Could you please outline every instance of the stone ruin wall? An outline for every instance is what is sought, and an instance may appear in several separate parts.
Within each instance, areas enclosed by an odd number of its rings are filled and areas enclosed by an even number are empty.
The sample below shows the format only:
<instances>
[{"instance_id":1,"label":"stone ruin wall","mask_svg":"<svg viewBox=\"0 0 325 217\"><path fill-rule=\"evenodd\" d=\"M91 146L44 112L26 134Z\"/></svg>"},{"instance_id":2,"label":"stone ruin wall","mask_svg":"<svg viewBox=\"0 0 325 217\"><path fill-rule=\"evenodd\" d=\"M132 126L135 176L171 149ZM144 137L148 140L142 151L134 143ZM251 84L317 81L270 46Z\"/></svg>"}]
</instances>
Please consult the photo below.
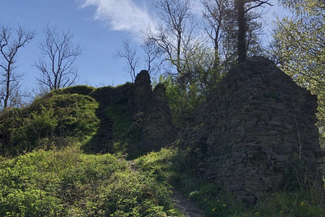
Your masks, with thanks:
<instances>
[{"instance_id":1,"label":"stone ruin wall","mask_svg":"<svg viewBox=\"0 0 325 217\"><path fill-rule=\"evenodd\" d=\"M150 76L147 70L143 70L136 76L135 83L128 83L115 87L108 87L98 88L92 95L101 105L99 109L98 116L102 117L106 107L112 104L122 104L127 105L128 111L133 117L133 124L128 127L130 128L124 130L132 130L131 128L135 127L138 135L135 142L141 152L146 153L152 151L157 151L164 147L168 146L175 140L176 132L172 124L172 116L165 94L165 88L163 84L158 84L153 90L152 88ZM105 123L101 126L100 125L101 135L106 135L101 137L101 139L97 144L96 151L104 151L102 147L104 147L108 140L113 139L113 128L114 124L112 120L104 116L100 121ZM112 124L106 124L110 122Z\"/></svg>"},{"instance_id":2,"label":"stone ruin wall","mask_svg":"<svg viewBox=\"0 0 325 217\"><path fill-rule=\"evenodd\" d=\"M181 145L195 153L192 164L197 173L203 178L221 185L225 190L233 193L238 199L252 203L267 194L281 189L287 181L288 171L295 169L297 162L302 162L304 171L300 171L314 184L322 185L323 170L319 169L323 162L324 153L319 146L319 134L316 126L317 98L305 89L300 87L287 75L276 67L274 63L264 58L256 57L245 62L233 69L225 76L205 103L197 112L194 119L188 124L188 128L179 137ZM153 91L148 71L141 71L136 78L135 83L122 86L115 90L109 90L107 94L100 94L102 103L106 105L120 101L123 94L123 101L127 100L130 109L140 126L139 139L139 148L145 152L155 151L172 143L175 138L175 130L172 125L171 114L165 95L165 89L163 85L157 85Z\"/></svg>"},{"instance_id":3,"label":"stone ruin wall","mask_svg":"<svg viewBox=\"0 0 325 217\"><path fill-rule=\"evenodd\" d=\"M203 107L197 112L194 123L190 124L190 130L186 130L183 136L183 145L194 150L199 150L202 156L201 163L197 171L206 179L220 184L228 191L233 192L237 199L254 203L258 198L262 197L267 193L274 192L280 189L287 180L286 174L290 168L294 168L297 161L303 162L304 171L311 182L322 185L323 170L319 169L323 161L324 152L320 149L318 129L315 124L317 120L315 114L317 110L317 97L305 89L300 87L287 75L275 66L273 62L257 56L241 64L226 75Z\"/></svg>"},{"instance_id":4,"label":"stone ruin wall","mask_svg":"<svg viewBox=\"0 0 325 217\"><path fill-rule=\"evenodd\" d=\"M175 140L176 132L172 123L172 117L165 93L166 90L163 84L158 84L153 90L151 83L150 75L147 70L143 70L136 76L135 83L128 83L114 87L109 86L98 88L94 90L85 86L81 86L71 87L60 91L63 93L79 93L93 97L96 101L100 102L100 105L96 112L96 114L100 120L100 125L97 134L97 139L92 147L93 151L105 153L112 151L107 146L108 142L113 139L113 133L114 121L105 115L105 109L111 105L122 105L127 107L127 116L131 115L133 118L133 122L126 131L131 130L136 125L137 137L134 142L135 142L141 152L159 151L160 148L168 146ZM2 135L0 131L0 140Z\"/></svg>"},{"instance_id":5,"label":"stone ruin wall","mask_svg":"<svg viewBox=\"0 0 325 217\"><path fill-rule=\"evenodd\" d=\"M149 73L143 69L137 76L135 81L134 96L134 101L135 115L136 119L141 119L141 126L139 134L139 144L141 149L146 152L155 151L159 151L163 147L169 146L176 138L176 132L173 126L172 121L172 115L165 94L166 90L164 84L157 84L153 91L152 88Z\"/></svg>"}]
</instances>

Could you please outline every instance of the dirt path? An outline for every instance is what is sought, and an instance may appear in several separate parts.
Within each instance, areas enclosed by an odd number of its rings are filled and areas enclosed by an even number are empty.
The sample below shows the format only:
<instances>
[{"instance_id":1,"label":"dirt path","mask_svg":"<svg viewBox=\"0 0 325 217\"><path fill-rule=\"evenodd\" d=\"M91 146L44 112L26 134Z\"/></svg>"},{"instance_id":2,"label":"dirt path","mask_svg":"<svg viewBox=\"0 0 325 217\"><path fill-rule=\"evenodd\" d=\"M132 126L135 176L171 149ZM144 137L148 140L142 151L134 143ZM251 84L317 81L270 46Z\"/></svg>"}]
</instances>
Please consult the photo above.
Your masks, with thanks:
<instances>
[{"instance_id":1,"label":"dirt path","mask_svg":"<svg viewBox=\"0 0 325 217\"><path fill-rule=\"evenodd\" d=\"M171 197L171 199L173 202L176 208L183 213L185 217L204 217L201 210L198 209L196 205L192 202L190 201L176 190L174 189L173 188L173 193ZM136 168L135 162L133 161L128 161L131 171L135 172L139 171Z\"/></svg>"},{"instance_id":2,"label":"dirt path","mask_svg":"<svg viewBox=\"0 0 325 217\"><path fill-rule=\"evenodd\" d=\"M182 212L185 216L186 217L203 217L202 211L199 210L194 203L188 200L181 194L175 190L173 190L172 201L173 201L176 208Z\"/></svg>"}]
</instances>

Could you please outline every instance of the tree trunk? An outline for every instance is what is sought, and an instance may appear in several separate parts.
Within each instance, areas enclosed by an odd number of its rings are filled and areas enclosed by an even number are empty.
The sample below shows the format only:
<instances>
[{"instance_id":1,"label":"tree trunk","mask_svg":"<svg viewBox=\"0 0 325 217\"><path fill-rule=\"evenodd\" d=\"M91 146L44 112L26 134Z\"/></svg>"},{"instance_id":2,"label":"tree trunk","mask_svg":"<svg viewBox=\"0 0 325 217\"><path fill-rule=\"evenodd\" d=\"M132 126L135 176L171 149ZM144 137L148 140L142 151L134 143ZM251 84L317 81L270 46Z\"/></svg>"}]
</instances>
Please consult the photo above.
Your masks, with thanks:
<instances>
[{"instance_id":1,"label":"tree trunk","mask_svg":"<svg viewBox=\"0 0 325 217\"><path fill-rule=\"evenodd\" d=\"M219 34L216 30L216 36L214 40L214 53L215 57L214 58L214 62L213 66L214 70L218 70L220 65L219 50L219 43L218 39L217 34Z\"/></svg>"},{"instance_id":2,"label":"tree trunk","mask_svg":"<svg viewBox=\"0 0 325 217\"><path fill-rule=\"evenodd\" d=\"M238 63L240 63L246 60L246 39L245 41L246 29L245 15L244 6L244 0L237 0L237 4L238 16L238 24L239 28L238 33Z\"/></svg>"},{"instance_id":3,"label":"tree trunk","mask_svg":"<svg viewBox=\"0 0 325 217\"><path fill-rule=\"evenodd\" d=\"M10 95L10 83L11 79L10 81L11 77L10 75L11 71L10 73L11 67L11 65L10 62L7 70L6 85L6 90L4 102L4 108L5 110L8 106L9 99Z\"/></svg>"}]
</instances>

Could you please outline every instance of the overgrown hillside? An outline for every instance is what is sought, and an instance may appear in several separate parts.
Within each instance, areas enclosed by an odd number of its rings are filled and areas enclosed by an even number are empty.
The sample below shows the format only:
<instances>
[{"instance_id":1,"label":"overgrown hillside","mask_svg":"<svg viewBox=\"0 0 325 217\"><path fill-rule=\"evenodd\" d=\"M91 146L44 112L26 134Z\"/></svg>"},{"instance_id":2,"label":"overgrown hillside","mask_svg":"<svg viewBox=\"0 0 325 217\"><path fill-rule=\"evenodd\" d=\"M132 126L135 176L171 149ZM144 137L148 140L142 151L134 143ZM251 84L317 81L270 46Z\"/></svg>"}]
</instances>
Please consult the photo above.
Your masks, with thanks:
<instances>
[{"instance_id":1,"label":"overgrown hillside","mask_svg":"<svg viewBox=\"0 0 325 217\"><path fill-rule=\"evenodd\" d=\"M237 199L237 195L228 190L220 180L212 181L204 176L204 164L209 164L210 169L214 166L208 159L201 140L190 140L191 136L202 136L202 125L190 126L191 117L178 125L190 128L179 134L179 138L175 140L175 130L170 126L171 120L170 111L166 103L167 99L163 85L157 85L153 91L149 82L144 84L137 79L134 85L129 83L121 86L96 88L84 86L78 86L57 90L37 99L30 105L24 108L6 109L0 113L0 142L1 146L0 169L0 216L114 216L119 217L130 216L155 216L159 217L174 216L183 216L187 212L174 205L179 191L190 202L194 202L203 212L197 216L268 216L272 217L283 216L300 217L313 216L317 217L325 216L323 192L311 185L295 167L288 167L285 171L287 176L284 180L289 188L281 188L257 199L255 203L245 203ZM262 96L270 102L275 98ZM143 81L149 78L142 72ZM214 111L213 103L207 107ZM190 145L184 146L184 141L188 141ZM196 121L204 120L197 117ZM185 134L187 139L181 138Z\"/></svg>"},{"instance_id":2,"label":"overgrown hillside","mask_svg":"<svg viewBox=\"0 0 325 217\"><path fill-rule=\"evenodd\" d=\"M105 87L97 89L84 86L78 86L54 91L41 98L36 99L31 105L25 108L9 109L2 112L0 116L1 147L0 170L0 216L157 216L178 215L170 199L171 189L167 183L157 183L153 178L130 169L130 164L120 155L131 149L137 150L134 146L129 147L127 143L136 136L129 133L133 126L133 118L128 107L128 101L118 96L113 102L106 102L105 92L115 92L118 88ZM129 89L127 84L120 88ZM109 136L104 134L112 132ZM137 144L136 140L133 145Z\"/></svg>"},{"instance_id":3,"label":"overgrown hillside","mask_svg":"<svg viewBox=\"0 0 325 217\"><path fill-rule=\"evenodd\" d=\"M70 140L84 143L97 132L99 125L99 119L96 115L96 110L99 105L97 101L90 97L78 94L58 94L54 92L44 97L37 99L29 106L24 108L15 108L4 110L0 115L0 130L1 152L4 156L13 156L28 152L36 148L47 148L53 145L57 147L66 146Z\"/></svg>"}]
</instances>

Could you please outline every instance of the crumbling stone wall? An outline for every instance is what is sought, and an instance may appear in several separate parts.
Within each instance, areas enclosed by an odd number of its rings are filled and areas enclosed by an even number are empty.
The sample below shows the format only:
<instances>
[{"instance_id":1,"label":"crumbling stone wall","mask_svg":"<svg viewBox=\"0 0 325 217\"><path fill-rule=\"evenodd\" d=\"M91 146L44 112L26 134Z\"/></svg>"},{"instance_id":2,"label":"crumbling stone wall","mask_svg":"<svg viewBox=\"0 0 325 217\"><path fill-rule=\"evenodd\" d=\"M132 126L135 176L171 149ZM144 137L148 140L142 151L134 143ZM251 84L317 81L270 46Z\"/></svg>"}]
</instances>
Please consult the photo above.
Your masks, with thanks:
<instances>
[{"instance_id":1,"label":"crumbling stone wall","mask_svg":"<svg viewBox=\"0 0 325 217\"><path fill-rule=\"evenodd\" d=\"M114 87L108 86L96 88L85 86L76 86L58 90L55 92L58 94L75 93L92 96L100 105L96 112L97 117L100 119L99 128L93 140L89 142L91 151L104 153L113 151L110 143L114 138L114 126L118 125L114 121L107 113L107 108L111 106L121 108L119 112L125 112L125 116L130 124L129 128L124 129L128 134L128 138L124 138L126 142L133 148L137 148L140 153L145 152L156 151L171 144L175 140L176 132L173 126L171 112L165 94L165 88L163 84L159 84L152 90L151 80L148 71L143 70L136 76L135 83L128 83ZM6 136L0 133L0 141L5 141Z\"/></svg>"},{"instance_id":2,"label":"crumbling stone wall","mask_svg":"<svg viewBox=\"0 0 325 217\"><path fill-rule=\"evenodd\" d=\"M146 110L148 102L149 101L151 97L152 89L150 77L150 76L148 72L149 71L143 70L136 76L134 88L134 97L135 113L139 112L143 112Z\"/></svg>"},{"instance_id":3,"label":"crumbling stone wall","mask_svg":"<svg viewBox=\"0 0 325 217\"><path fill-rule=\"evenodd\" d=\"M142 70L137 76L135 81L134 94L134 101L135 115L136 119L140 120L139 139L139 147L143 152L157 151L161 148L170 145L174 141L176 136L176 132L173 126L172 121L172 117L170 109L167 102L165 92L166 90L163 84L158 84L152 92L152 88L150 78L148 71Z\"/></svg>"},{"instance_id":4,"label":"crumbling stone wall","mask_svg":"<svg viewBox=\"0 0 325 217\"><path fill-rule=\"evenodd\" d=\"M261 57L256 57L246 61L230 71L220 82L218 86L202 108L197 112L194 123L190 124L190 128L182 136L183 145L191 149L193 153L200 152L201 159L197 171L204 178L220 184L228 191L233 192L237 199L252 202L270 192L274 192L284 186L285 183L290 181L290 177L297 180L306 176L309 181L321 185L323 172L320 167L323 161L324 152L320 149L318 130L316 126L317 97L304 88L300 87L287 75L275 66L273 62ZM294 174L293 169L300 172Z\"/></svg>"},{"instance_id":5,"label":"crumbling stone wall","mask_svg":"<svg viewBox=\"0 0 325 217\"><path fill-rule=\"evenodd\" d=\"M170 109L168 105L165 93L166 89L163 84L158 84L153 91L150 99L149 99L147 108L144 115L144 119L143 126L141 130L140 139L140 145L143 150L148 152L153 150L156 151L163 147L169 146L175 139L176 135L176 132L173 126L172 121L172 117Z\"/></svg>"},{"instance_id":6,"label":"crumbling stone wall","mask_svg":"<svg viewBox=\"0 0 325 217\"><path fill-rule=\"evenodd\" d=\"M132 132L132 137L135 131L136 138L131 138L135 141L129 141L132 146L136 145L140 152L145 152L156 151L163 147L167 146L174 141L176 133L172 124L172 119L171 112L168 105L165 94L165 88L163 84L158 84L153 91L149 74L147 70L143 70L136 76L135 83L128 83L115 87L105 87L99 88L89 94L101 103L97 113L97 115L101 120L95 144L94 150L100 152L110 152L109 147L107 145L114 137L113 133L114 129L114 121L105 115L105 109L112 104L126 106L129 113L124 115L134 117L133 123L125 131Z\"/></svg>"}]
</instances>

